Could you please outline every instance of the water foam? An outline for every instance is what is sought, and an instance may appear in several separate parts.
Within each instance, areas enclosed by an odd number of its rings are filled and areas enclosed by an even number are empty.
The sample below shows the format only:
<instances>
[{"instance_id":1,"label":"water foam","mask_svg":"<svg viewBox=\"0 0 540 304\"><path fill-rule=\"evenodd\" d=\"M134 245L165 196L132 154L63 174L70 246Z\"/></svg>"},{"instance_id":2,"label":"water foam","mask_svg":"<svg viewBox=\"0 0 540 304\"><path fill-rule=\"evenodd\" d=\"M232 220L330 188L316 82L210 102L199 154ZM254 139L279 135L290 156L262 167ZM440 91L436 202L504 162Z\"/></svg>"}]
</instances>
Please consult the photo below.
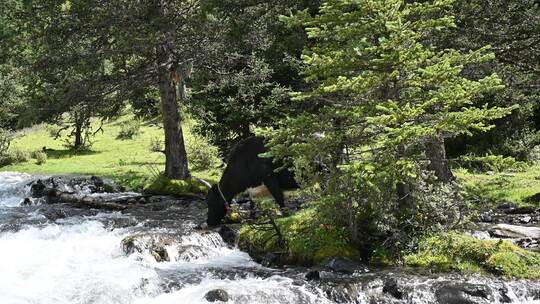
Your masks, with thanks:
<instances>
[{"instance_id":1,"label":"water foam","mask_svg":"<svg viewBox=\"0 0 540 304\"><path fill-rule=\"evenodd\" d=\"M122 254L120 242L125 235L125 230L106 231L102 223L95 221L85 221L75 225L49 225L43 228L30 227L14 233L5 233L0 236L0 251L2 255L0 262L0 294L4 303L131 303L136 295L140 286L145 282L155 281L157 274L152 268ZM139 292L152 293L152 288L147 285L145 290Z\"/></svg>"},{"instance_id":2,"label":"water foam","mask_svg":"<svg viewBox=\"0 0 540 304\"><path fill-rule=\"evenodd\" d=\"M29 187L26 185L37 178L27 174L22 173L10 172L0 172L0 206L13 207L19 206L22 200L26 197L29 192Z\"/></svg>"}]
</instances>

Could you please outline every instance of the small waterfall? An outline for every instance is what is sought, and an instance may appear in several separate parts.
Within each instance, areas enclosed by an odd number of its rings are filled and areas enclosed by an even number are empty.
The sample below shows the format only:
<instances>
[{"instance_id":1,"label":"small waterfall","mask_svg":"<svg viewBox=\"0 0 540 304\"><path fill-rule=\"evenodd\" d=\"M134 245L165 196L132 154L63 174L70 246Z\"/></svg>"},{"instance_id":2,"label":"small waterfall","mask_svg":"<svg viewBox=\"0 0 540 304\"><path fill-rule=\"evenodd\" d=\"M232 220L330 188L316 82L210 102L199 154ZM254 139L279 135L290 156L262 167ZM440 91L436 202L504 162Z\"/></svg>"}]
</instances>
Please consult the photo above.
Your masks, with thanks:
<instances>
[{"instance_id":1,"label":"small waterfall","mask_svg":"<svg viewBox=\"0 0 540 304\"><path fill-rule=\"evenodd\" d=\"M11 207L19 206L22 201L29 193L30 188L28 184L36 179L36 177L31 175L11 172L0 172L0 206Z\"/></svg>"}]
</instances>

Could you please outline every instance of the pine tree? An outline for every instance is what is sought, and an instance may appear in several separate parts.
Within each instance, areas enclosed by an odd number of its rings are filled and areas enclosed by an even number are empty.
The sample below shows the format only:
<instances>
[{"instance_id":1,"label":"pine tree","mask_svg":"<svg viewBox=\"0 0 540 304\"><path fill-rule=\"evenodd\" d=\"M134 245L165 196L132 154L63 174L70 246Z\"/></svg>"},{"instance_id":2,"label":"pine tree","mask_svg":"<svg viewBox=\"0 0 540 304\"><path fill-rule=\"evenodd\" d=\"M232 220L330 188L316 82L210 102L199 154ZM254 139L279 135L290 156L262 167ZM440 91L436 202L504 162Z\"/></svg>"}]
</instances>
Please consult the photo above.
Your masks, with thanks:
<instances>
[{"instance_id":1,"label":"pine tree","mask_svg":"<svg viewBox=\"0 0 540 304\"><path fill-rule=\"evenodd\" d=\"M489 130L489 121L508 114L511 109L492 107L488 104L478 107L472 103L473 98L483 95L487 96L502 86L499 78L494 74L475 79L464 78L463 71L468 65L486 62L494 58L488 47L465 53L452 49L438 50L434 43L436 35L445 29L454 27L454 18L447 13L452 4L451 0L412 1L396 0L328 0L321 7L318 15L311 17L306 12L282 19L290 24L303 23L315 46L305 49L302 59L306 65L304 73L306 81L313 86L311 90L294 94L297 101L317 105L318 113L307 113L285 120L282 128L272 131L272 154L293 160L302 175L302 168L312 177L303 181L308 185L319 185L323 196L334 197L334 201L347 202L345 209L350 210L350 227L353 238L356 233L354 222L356 206L366 207L366 199L384 200L383 196L391 192L401 206L412 207L411 181L425 166L426 161L441 180L449 169L441 146L444 139L462 134L470 134L471 130ZM313 163L319 164L316 171L308 170Z\"/></svg>"}]
</instances>

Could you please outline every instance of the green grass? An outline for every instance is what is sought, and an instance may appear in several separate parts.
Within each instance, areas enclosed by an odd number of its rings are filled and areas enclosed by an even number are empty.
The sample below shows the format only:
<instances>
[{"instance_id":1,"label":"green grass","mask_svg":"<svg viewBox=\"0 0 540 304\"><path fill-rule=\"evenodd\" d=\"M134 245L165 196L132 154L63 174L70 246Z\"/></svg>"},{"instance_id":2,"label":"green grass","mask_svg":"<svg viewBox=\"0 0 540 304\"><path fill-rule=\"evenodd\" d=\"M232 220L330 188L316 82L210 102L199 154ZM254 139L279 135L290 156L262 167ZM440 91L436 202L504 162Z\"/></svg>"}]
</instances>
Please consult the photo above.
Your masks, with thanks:
<instances>
[{"instance_id":1,"label":"green grass","mask_svg":"<svg viewBox=\"0 0 540 304\"><path fill-rule=\"evenodd\" d=\"M503 201L510 201L519 204L527 204L526 198L540 192L540 163L528 167L522 172L507 172L488 174L481 174L471 173L463 169L455 170L458 180L465 185L469 192L485 200L495 203Z\"/></svg>"},{"instance_id":2,"label":"green grass","mask_svg":"<svg viewBox=\"0 0 540 304\"><path fill-rule=\"evenodd\" d=\"M513 277L527 279L536 279L540 278L540 254L522 249L506 241L493 241L479 240L469 236L453 232L451 233L434 236L426 239L420 242L418 252L404 257L405 265L429 268L444 272L451 271L458 271L468 273L491 273L504 276L509 278Z\"/></svg>"},{"instance_id":3,"label":"green grass","mask_svg":"<svg viewBox=\"0 0 540 304\"><path fill-rule=\"evenodd\" d=\"M132 139L124 140L116 139L123 123L133 118L128 114L104 124L102 132L97 133L92 140L93 144L89 151L72 151L64 146L65 142L61 140L55 140L50 136L46 125L38 125L20 132L10 147L15 150L21 150L29 152L40 151L43 147L47 147L47 159L44 164L38 165L35 159L30 159L24 162L2 167L1 171L11 171L41 174L73 174L102 176L111 178L130 188L139 188L155 178L158 173L164 170L165 157L162 153L149 151L153 138L163 139L163 131L159 126L159 122L146 121L141 124L141 132ZM215 180L219 173L215 170L205 170L207 171L192 172L195 176L209 180ZM191 129L192 122L188 121L183 127L186 141L192 138Z\"/></svg>"}]
</instances>

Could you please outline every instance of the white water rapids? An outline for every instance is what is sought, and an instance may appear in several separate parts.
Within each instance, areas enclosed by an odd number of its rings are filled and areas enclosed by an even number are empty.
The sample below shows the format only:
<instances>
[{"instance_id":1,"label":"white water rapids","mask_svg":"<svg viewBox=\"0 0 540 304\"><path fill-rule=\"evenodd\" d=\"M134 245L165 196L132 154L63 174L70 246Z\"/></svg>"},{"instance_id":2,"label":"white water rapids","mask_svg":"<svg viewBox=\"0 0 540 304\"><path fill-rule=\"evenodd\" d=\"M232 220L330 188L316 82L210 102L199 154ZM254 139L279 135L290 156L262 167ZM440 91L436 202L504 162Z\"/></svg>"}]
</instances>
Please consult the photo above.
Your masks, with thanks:
<instances>
[{"instance_id":1,"label":"white water rapids","mask_svg":"<svg viewBox=\"0 0 540 304\"><path fill-rule=\"evenodd\" d=\"M222 288L238 303L325 303L324 299L300 286L293 285L293 280L285 277L273 276L264 279L256 276L221 278L212 275L207 268L218 268L229 270L262 267L252 261L247 254L235 249L228 249L216 233L203 236L195 235L182 239L181 245L192 245L196 243L201 249L181 258L174 248L167 248L170 252L171 262L158 263L148 254L135 253L126 256L121 245L123 239L133 232L128 228L109 229L100 221L100 217L123 216L119 213L101 214L91 217L73 217L38 226L28 226L15 232L0 232L0 304L67 303L207 303L203 295L211 289ZM30 175L13 173L0 173L0 214L9 212L18 206L29 190L24 186L33 179ZM165 280L160 274L169 272L196 278L194 283L187 283L180 288L165 293L161 287ZM27 217L41 217L35 212L30 212Z\"/></svg>"},{"instance_id":2,"label":"white water rapids","mask_svg":"<svg viewBox=\"0 0 540 304\"><path fill-rule=\"evenodd\" d=\"M117 212L103 212L90 215L73 215L51 221L39 211L40 206L20 206L21 201L29 195L28 183L37 178L26 174L1 172L0 177L0 304L122 304L209 303L203 298L207 292L214 289L224 289L229 295L230 303L278 304L285 303L336 303L327 297L328 289L323 291L319 285L314 285L303 280L303 273L291 275L283 271L268 269L256 263L245 253L237 249L228 247L217 233L206 233L194 232L178 237L165 247L170 261L158 262L152 254L144 251L127 254L122 246L122 241L129 237L146 233L171 233L167 229L158 227L148 228L141 223L117 227L106 224L111 219L123 219L131 216ZM436 303L431 285L435 280L414 277L414 281L401 283L411 291L404 301L387 300L383 302L373 301L370 295L374 293L382 294L382 281L377 277L349 288L358 293L355 301L359 303ZM499 283L507 289L512 303L540 303L525 294L528 285ZM188 226L194 224L188 220L178 219ZM486 303L501 303L490 298Z\"/></svg>"}]
</instances>

